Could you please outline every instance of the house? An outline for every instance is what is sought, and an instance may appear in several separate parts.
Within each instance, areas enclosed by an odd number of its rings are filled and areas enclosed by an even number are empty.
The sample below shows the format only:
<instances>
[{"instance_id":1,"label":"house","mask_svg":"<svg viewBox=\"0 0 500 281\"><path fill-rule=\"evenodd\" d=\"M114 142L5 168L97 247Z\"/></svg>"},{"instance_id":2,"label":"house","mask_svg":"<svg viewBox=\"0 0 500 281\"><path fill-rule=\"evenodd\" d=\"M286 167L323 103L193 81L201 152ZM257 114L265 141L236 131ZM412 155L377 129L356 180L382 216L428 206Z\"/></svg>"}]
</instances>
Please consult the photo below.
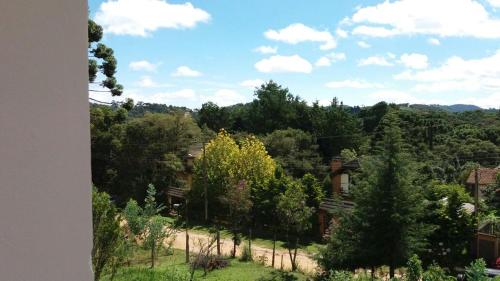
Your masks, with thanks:
<instances>
[{"instance_id":1,"label":"house","mask_svg":"<svg viewBox=\"0 0 500 281\"><path fill-rule=\"evenodd\" d=\"M497 259L500 257L500 221L488 220L480 224L478 229L477 238L473 244L472 248L476 258L483 258L486 262L488 267L494 267Z\"/></svg>"},{"instance_id":2,"label":"house","mask_svg":"<svg viewBox=\"0 0 500 281\"><path fill-rule=\"evenodd\" d=\"M319 231L321 236L329 235L329 227L336 224L335 214L339 209L348 211L352 209L354 205L351 196L352 174L359 169L359 164L358 160L347 161L339 157L334 157L331 162L330 168L331 190L331 196L330 196L322 201L319 207Z\"/></svg>"},{"instance_id":3,"label":"house","mask_svg":"<svg viewBox=\"0 0 500 281\"><path fill-rule=\"evenodd\" d=\"M192 186L193 176L194 159L200 157L202 152L201 145L195 145L189 148L189 152L183 160L184 170L177 173L177 178L181 181L185 183L185 188L179 187L170 186L166 187L167 203L168 208L172 211L174 204L183 204L185 201L185 194L187 190L191 189Z\"/></svg>"},{"instance_id":4,"label":"house","mask_svg":"<svg viewBox=\"0 0 500 281\"><path fill-rule=\"evenodd\" d=\"M477 169L478 176L479 194L479 198L483 198L483 193L486 188L491 185L495 183L497 174L500 173L500 167L494 168L486 168L482 167ZM467 189L473 197L475 194L475 185L476 181L475 179L476 175L475 174L475 170L472 170L467 179L466 184Z\"/></svg>"}]
</instances>

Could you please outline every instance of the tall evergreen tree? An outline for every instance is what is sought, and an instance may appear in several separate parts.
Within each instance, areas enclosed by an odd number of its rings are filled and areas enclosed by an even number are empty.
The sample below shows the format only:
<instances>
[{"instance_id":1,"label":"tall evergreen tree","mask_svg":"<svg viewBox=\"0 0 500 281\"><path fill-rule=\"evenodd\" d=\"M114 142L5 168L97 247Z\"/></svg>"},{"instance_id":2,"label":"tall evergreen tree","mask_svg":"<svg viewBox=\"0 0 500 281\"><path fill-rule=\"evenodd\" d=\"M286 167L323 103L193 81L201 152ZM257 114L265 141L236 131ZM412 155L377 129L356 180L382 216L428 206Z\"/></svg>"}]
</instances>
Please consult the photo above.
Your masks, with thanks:
<instances>
[{"instance_id":1,"label":"tall evergreen tree","mask_svg":"<svg viewBox=\"0 0 500 281\"><path fill-rule=\"evenodd\" d=\"M352 213L340 221L341 226L334 230L329 249L338 253L326 253L323 258L337 259L333 261L320 261L320 264L336 266L373 268L385 265L390 266L390 276L393 277L395 268L403 265L413 253L418 252L423 248L429 228L421 222L423 215L422 192L420 187L415 184L416 177L414 165L402 147L402 139L397 115L393 113L388 113L381 122L383 134L382 140L378 145L374 156L364 158L361 162L361 172L353 191L355 207Z\"/></svg>"},{"instance_id":2,"label":"tall evergreen tree","mask_svg":"<svg viewBox=\"0 0 500 281\"><path fill-rule=\"evenodd\" d=\"M359 181L354 192L354 200L356 204L354 211L354 227L359 236L358 249L364 256L363 260L370 266L388 265L390 269L390 276L393 277L395 268L404 265L412 253L418 252L424 245L427 229L420 221L423 215L422 192L420 187L414 184L416 177L414 166L409 157L402 148L402 138L396 114L388 113L382 121L384 136L377 148L377 154L362 161L362 169Z\"/></svg>"}]
</instances>

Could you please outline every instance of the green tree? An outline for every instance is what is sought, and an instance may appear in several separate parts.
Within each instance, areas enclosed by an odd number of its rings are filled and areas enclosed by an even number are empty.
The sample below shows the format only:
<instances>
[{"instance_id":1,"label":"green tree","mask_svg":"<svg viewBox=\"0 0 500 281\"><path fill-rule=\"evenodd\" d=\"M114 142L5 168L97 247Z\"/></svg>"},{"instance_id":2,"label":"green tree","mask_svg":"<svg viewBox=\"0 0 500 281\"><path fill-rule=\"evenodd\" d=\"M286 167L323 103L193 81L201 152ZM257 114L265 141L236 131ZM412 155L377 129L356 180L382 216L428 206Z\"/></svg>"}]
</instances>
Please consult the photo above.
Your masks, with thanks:
<instances>
[{"instance_id":1,"label":"green tree","mask_svg":"<svg viewBox=\"0 0 500 281\"><path fill-rule=\"evenodd\" d=\"M485 193L485 202L490 210L500 216L500 171L498 174L497 172L495 183L492 184L486 188Z\"/></svg>"},{"instance_id":2,"label":"green tree","mask_svg":"<svg viewBox=\"0 0 500 281\"><path fill-rule=\"evenodd\" d=\"M423 273L422 265L421 261L417 255L413 255L408 261L407 266L406 279L404 280L411 281L420 281Z\"/></svg>"},{"instance_id":3,"label":"green tree","mask_svg":"<svg viewBox=\"0 0 500 281\"><path fill-rule=\"evenodd\" d=\"M123 86L117 83L115 76L116 73L117 63L113 50L100 42L102 38L103 32L102 27L89 18L88 23L88 48L89 56L88 65L89 83L95 83L99 73L104 76L104 80L99 83L99 85L109 90L112 96L120 96L123 91Z\"/></svg>"},{"instance_id":4,"label":"green tree","mask_svg":"<svg viewBox=\"0 0 500 281\"><path fill-rule=\"evenodd\" d=\"M382 121L384 137L378 146L376 156L362 158L361 171L356 185L353 189L355 207L350 218L341 221L343 230L337 233L331 242L335 247L345 239L345 246L341 246L342 254L338 260L345 264L355 265L363 267L375 267L383 265L388 265L390 269L390 276L394 278L394 271L396 267L404 265L411 255L422 250L429 228L421 222L423 214L422 196L421 187L415 185L416 176L414 166L409 157L402 148L402 139L397 116L393 113L386 115Z\"/></svg>"},{"instance_id":5,"label":"green tree","mask_svg":"<svg viewBox=\"0 0 500 281\"><path fill-rule=\"evenodd\" d=\"M198 113L199 125L201 126L205 125L212 130L217 132L223 129L227 129L231 127L231 121L229 112L227 108L221 107L212 102L208 102L203 104Z\"/></svg>"},{"instance_id":6,"label":"green tree","mask_svg":"<svg viewBox=\"0 0 500 281\"><path fill-rule=\"evenodd\" d=\"M303 176L307 173L311 173L318 176L323 176L325 168L322 164L322 159L318 152L318 146L314 137L310 134L299 129L293 129L289 128L285 130L277 130L265 136L263 140L270 155L283 167L287 174L299 178Z\"/></svg>"},{"instance_id":7,"label":"green tree","mask_svg":"<svg viewBox=\"0 0 500 281\"><path fill-rule=\"evenodd\" d=\"M244 225L248 222L249 218L249 214L251 210L252 206L252 202L250 196L250 190L245 181L241 180L235 187L229 189L226 194L222 198L222 202L228 207L229 211L228 217L229 225L229 229L232 234L233 245L233 249L232 256L234 258L236 254L236 247L240 244L241 240L241 233Z\"/></svg>"},{"instance_id":8,"label":"green tree","mask_svg":"<svg viewBox=\"0 0 500 281\"><path fill-rule=\"evenodd\" d=\"M169 223L168 218L158 215L154 215L147 220L144 231L145 235L144 245L146 248L151 250L151 268L154 268L155 262L159 249L162 247L165 240L173 236L175 231L172 225Z\"/></svg>"},{"instance_id":9,"label":"green tree","mask_svg":"<svg viewBox=\"0 0 500 281\"><path fill-rule=\"evenodd\" d=\"M92 263L95 281L99 280L105 267L109 265L115 256L122 240L118 213L116 208L110 200L109 195L103 192L98 192L97 189L93 186L92 195L92 207L93 229Z\"/></svg>"},{"instance_id":10,"label":"green tree","mask_svg":"<svg viewBox=\"0 0 500 281\"><path fill-rule=\"evenodd\" d=\"M142 209L134 199L130 199L127 203L125 208L123 210L123 215L127 222L128 227L133 237L131 237L133 241L135 237L135 236L139 235L142 231L144 227L143 213Z\"/></svg>"},{"instance_id":11,"label":"green tree","mask_svg":"<svg viewBox=\"0 0 500 281\"><path fill-rule=\"evenodd\" d=\"M482 259L478 259L478 260L471 262L470 266L466 267L466 271L465 273L467 280L476 281L487 281L491 280L491 279L487 277L486 270L486 264L484 260Z\"/></svg>"},{"instance_id":12,"label":"green tree","mask_svg":"<svg viewBox=\"0 0 500 281\"><path fill-rule=\"evenodd\" d=\"M165 209L165 205L164 207L163 204L158 204L156 201L156 197L157 193L154 185L149 183L147 191L147 195L145 199L145 203L143 213L142 211L144 218L149 218L154 216L158 214L163 210Z\"/></svg>"},{"instance_id":13,"label":"green tree","mask_svg":"<svg viewBox=\"0 0 500 281\"><path fill-rule=\"evenodd\" d=\"M313 212L313 208L307 206L307 197L299 181L293 181L287 188L287 190L278 198L277 212L283 228L286 232L287 242L287 247L293 271L297 270L296 256L301 234L310 228L310 218Z\"/></svg>"},{"instance_id":14,"label":"green tree","mask_svg":"<svg viewBox=\"0 0 500 281\"><path fill-rule=\"evenodd\" d=\"M201 134L200 129L189 115L181 113L163 114L155 114L147 113L142 117L132 119L125 124L121 139L121 148L116 160L117 177L114 184L116 195L120 202L125 202L131 197L142 203L146 195L146 187L150 183L156 186L175 187L181 187L182 183L177 179L177 173L183 170L182 160L188 153L189 148Z\"/></svg>"},{"instance_id":15,"label":"green tree","mask_svg":"<svg viewBox=\"0 0 500 281\"><path fill-rule=\"evenodd\" d=\"M464 204L474 202L462 186L454 184L431 184L425 194L427 201L425 220L429 225L433 225L434 230L429 234L427 249L421 255L425 263L429 264L435 262L451 271L456 267L464 267L470 260L470 242L473 238L475 233L477 224L473 214L464 207Z\"/></svg>"}]
</instances>

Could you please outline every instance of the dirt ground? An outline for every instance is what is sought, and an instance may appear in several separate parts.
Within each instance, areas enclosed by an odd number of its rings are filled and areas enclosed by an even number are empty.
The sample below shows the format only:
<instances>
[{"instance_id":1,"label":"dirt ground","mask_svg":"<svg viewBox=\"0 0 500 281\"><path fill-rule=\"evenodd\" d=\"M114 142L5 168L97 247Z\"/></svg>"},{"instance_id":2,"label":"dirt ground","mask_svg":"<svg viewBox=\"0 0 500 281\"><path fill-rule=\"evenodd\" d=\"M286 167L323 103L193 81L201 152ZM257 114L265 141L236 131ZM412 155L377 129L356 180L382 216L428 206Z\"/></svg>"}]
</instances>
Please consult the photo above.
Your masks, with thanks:
<instances>
[{"instance_id":1,"label":"dirt ground","mask_svg":"<svg viewBox=\"0 0 500 281\"><path fill-rule=\"evenodd\" d=\"M299 250L296 259L300 271L307 273L312 273L316 272L317 264L315 260L307 254ZM271 266L272 262L272 249L266 248L252 244L252 253L255 261L263 261L266 265ZM275 255L275 268L291 269L291 263L288 251L276 250ZM190 252L197 252L199 248L199 241L207 241L210 237L207 235L189 232ZM185 249L186 241L185 232L177 232L172 246L177 249ZM233 249L233 241L229 239L225 239L221 238L221 251L223 255L230 255ZM238 247L237 245L236 255L240 256L243 247L248 241L244 240Z\"/></svg>"}]
</instances>

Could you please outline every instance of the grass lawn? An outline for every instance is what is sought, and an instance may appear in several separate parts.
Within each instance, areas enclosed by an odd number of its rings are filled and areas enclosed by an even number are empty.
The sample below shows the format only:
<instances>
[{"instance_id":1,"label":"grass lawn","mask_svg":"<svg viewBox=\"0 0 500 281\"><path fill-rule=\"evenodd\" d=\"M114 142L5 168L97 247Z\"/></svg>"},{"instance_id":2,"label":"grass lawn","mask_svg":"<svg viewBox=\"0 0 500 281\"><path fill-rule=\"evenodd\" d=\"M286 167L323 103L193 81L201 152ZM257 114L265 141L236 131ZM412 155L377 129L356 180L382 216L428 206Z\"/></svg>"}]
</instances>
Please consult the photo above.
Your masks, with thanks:
<instances>
[{"instance_id":1,"label":"grass lawn","mask_svg":"<svg viewBox=\"0 0 500 281\"><path fill-rule=\"evenodd\" d=\"M167 256L164 252L158 259L154 269L150 269L149 251L142 250L138 250L136 255L132 261L130 267L125 266L119 269L113 281L188 281L188 266L184 262L184 252L180 250L174 250L173 254ZM195 274L195 280L212 281L255 281L263 277L270 277L279 272L269 267L266 267L254 262L241 262L236 259L232 259L228 267L210 272L205 277L202 270L197 270ZM304 281L308 278L301 274L297 273L292 275L289 280ZM109 274L101 279L106 281L110 281Z\"/></svg>"}]
</instances>

